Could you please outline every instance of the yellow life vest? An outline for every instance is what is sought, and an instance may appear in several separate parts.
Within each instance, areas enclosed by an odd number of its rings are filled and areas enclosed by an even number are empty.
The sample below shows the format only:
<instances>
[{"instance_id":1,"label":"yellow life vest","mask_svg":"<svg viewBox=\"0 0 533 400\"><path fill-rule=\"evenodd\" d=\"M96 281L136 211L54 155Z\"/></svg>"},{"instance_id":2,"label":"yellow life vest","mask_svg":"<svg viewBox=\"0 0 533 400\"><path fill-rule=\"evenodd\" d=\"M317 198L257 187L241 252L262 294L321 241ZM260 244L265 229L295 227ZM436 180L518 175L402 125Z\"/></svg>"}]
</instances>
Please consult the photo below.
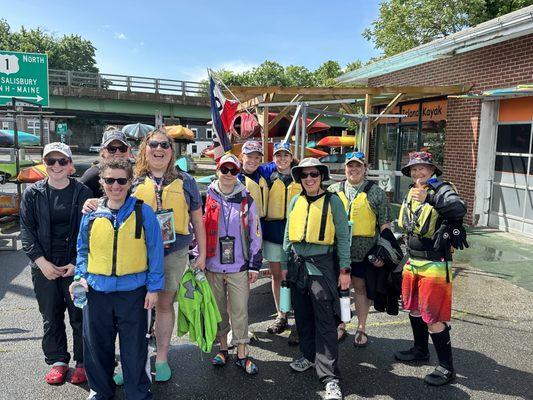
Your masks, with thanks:
<instances>
[{"instance_id":1,"label":"yellow life vest","mask_svg":"<svg viewBox=\"0 0 533 400\"><path fill-rule=\"evenodd\" d=\"M436 210L428 203L421 203L412 199L412 192L413 188L411 188L403 202L400 211L398 219L398 225L410 235L416 235L420 237L431 238L435 232L437 221L439 216ZM433 189L429 186L428 193L434 193Z\"/></svg>"},{"instance_id":2,"label":"yellow life vest","mask_svg":"<svg viewBox=\"0 0 533 400\"><path fill-rule=\"evenodd\" d=\"M162 193L162 209L172 209L174 214L175 232L182 235L189 235L189 223L190 219L189 214L189 208L185 198L183 186L183 181L181 178L177 178L168 185L163 188ZM157 211L156 186L150 177L145 177L144 181L137 186L133 194L133 196L143 201L151 207L155 211Z\"/></svg>"},{"instance_id":3,"label":"yellow life vest","mask_svg":"<svg viewBox=\"0 0 533 400\"><path fill-rule=\"evenodd\" d=\"M302 189L301 185L293 181L289 184L285 185L284 181L277 177L273 182L269 190L268 199L268 204L266 218L268 220L282 220L286 218L286 213L292 198L296 195L301 193Z\"/></svg>"},{"instance_id":4,"label":"yellow life vest","mask_svg":"<svg viewBox=\"0 0 533 400\"><path fill-rule=\"evenodd\" d=\"M376 234L377 218L368 200L368 193L375 182L370 181L365 184L363 192L357 194L350 204L344 190L346 182L342 182L338 194L343 203L352 227L352 236L363 237L374 237Z\"/></svg>"},{"instance_id":5,"label":"yellow life vest","mask_svg":"<svg viewBox=\"0 0 533 400\"><path fill-rule=\"evenodd\" d=\"M252 179L246 176L245 177L245 185L250 194L254 201L257 207L260 219L267 214L268 198L269 191L267 181L261 176L258 184Z\"/></svg>"},{"instance_id":6,"label":"yellow life vest","mask_svg":"<svg viewBox=\"0 0 533 400\"><path fill-rule=\"evenodd\" d=\"M88 272L95 274L109 276L120 276L142 272L147 270L147 249L145 239L144 230L142 227L142 212L141 207L136 205L135 209L121 225L118 229L114 228L113 224L109 219L102 217L94 219L91 223L89 234ZM142 202L137 203L142 205Z\"/></svg>"},{"instance_id":7,"label":"yellow life vest","mask_svg":"<svg viewBox=\"0 0 533 400\"><path fill-rule=\"evenodd\" d=\"M324 245L332 245L335 240L335 228L332 215L330 201L331 193L326 192L326 194L315 201L309 203L305 195L298 196L293 208L290 212L289 217L289 240L292 242L303 242Z\"/></svg>"}]
</instances>

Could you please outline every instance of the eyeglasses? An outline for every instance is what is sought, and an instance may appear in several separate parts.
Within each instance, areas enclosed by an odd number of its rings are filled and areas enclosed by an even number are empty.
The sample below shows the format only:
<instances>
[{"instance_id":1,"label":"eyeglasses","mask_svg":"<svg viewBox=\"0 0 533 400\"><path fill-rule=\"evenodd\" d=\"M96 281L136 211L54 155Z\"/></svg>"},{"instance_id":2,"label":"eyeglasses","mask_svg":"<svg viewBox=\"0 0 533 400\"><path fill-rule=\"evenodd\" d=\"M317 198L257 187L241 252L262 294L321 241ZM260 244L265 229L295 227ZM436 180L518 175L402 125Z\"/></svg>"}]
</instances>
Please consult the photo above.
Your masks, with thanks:
<instances>
[{"instance_id":1,"label":"eyeglasses","mask_svg":"<svg viewBox=\"0 0 533 400\"><path fill-rule=\"evenodd\" d=\"M365 155L364 152L363 152L357 151L359 152L352 152L346 153L346 160L354 159L356 158L362 161L366 160L365 159Z\"/></svg>"},{"instance_id":2,"label":"eyeglasses","mask_svg":"<svg viewBox=\"0 0 533 400\"><path fill-rule=\"evenodd\" d=\"M69 158L58 158L60 159L52 158L44 158L44 161L47 166L51 166L55 165L56 161L60 166L65 166L69 164L70 160Z\"/></svg>"},{"instance_id":3,"label":"eyeglasses","mask_svg":"<svg viewBox=\"0 0 533 400\"><path fill-rule=\"evenodd\" d=\"M163 149L168 149L172 146L171 145L169 141L163 141L161 142L153 140L148 142L148 146L152 149L157 149L158 145L159 146Z\"/></svg>"},{"instance_id":4,"label":"eyeglasses","mask_svg":"<svg viewBox=\"0 0 533 400\"><path fill-rule=\"evenodd\" d=\"M122 186L127 184L129 180L128 178L102 178L105 183L106 184L110 186L114 184L116 182L120 185Z\"/></svg>"},{"instance_id":5,"label":"eyeglasses","mask_svg":"<svg viewBox=\"0 0 533 400\"><path fill-rule=\"evenodd\" d=\"M300 175L301 179L305 179L309 177L316 178L320 176L320 173L316 171L312 171L314 172L307 172L309 173L303 172Z\"/></svg>"},{"instance_id":6,"label":"eyeglasses","mask_svg":"<svg viewBox=\"0 0 533 400\"><path fill-rule=\"evenodd\" d=\"M227 167L223 166L218 170L223 174L226 175L226 174L231 173L231 175L236 176L239 172L239 170L235 168L231 168L231 169Z\"/></svg>"},{"instance_id":7,"label":"eyeglasses","mask_svg":"<svg viewBox=\"0 0 533 400\"><path fill-rule=\"evenodd\" d=\"M126 153L128 151L128 147L126 146L107 146L106 149L110 154L114 154L118 151L122 153Z\"/></svg>"}]
</instances>

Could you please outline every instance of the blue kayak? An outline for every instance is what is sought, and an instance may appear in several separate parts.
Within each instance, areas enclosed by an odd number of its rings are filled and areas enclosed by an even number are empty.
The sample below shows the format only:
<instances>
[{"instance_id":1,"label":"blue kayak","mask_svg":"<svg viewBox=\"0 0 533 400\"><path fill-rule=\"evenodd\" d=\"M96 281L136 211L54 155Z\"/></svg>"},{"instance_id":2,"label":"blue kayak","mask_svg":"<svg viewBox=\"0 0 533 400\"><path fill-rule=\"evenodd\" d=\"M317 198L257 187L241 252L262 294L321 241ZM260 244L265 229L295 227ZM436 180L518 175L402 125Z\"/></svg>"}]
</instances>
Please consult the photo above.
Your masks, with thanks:
<instances>
[{"instance_id":1,"label":"blue kayak","mask_svg":"<svg viewBox=\"0 0 533 400\"><path fill-rule=\"evenodd\" d=\"M26 146L39 145L40 143L40 137L26 132L18 131L18 136L19 146ZM0 130L0 147L10 147L14 145L14 131L12 130L2 129L4 130Z\"/></svg>"}]
</instances>

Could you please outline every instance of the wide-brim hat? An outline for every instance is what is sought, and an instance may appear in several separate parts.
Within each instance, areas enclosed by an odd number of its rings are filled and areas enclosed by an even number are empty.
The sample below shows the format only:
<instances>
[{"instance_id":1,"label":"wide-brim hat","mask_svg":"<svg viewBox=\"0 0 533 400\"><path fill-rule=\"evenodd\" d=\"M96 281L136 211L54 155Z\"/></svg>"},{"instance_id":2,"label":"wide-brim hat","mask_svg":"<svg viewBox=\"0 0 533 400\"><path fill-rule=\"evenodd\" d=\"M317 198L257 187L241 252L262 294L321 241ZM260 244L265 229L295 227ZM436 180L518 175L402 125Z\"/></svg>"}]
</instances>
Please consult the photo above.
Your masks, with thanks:
<instances>
[{"instance_id":1,"label":"wide-brim hat","mask_svg":"<svg viewBox=\"0 0 533 400\"><path fill-rule=\"evenodd\" d=\"M442 175L442 171L438 165L433 161L433 156L428 152L423 151L421 152L412 152L409 156L409 160L408 164L404 166L401 170L402 174L408 177L412 176L410 168L415 165L429 165L435 167L435 175L438 176Z\"/></svg>"},{"instance_id":2,"label":"wide-brim hat","mask_svg":"<svg viewBox=\"0 0 533 400\"><path fill-rule=\"evenodd\" d=\"M303 158L297 166L292 167L291 174L295 182L301 182L300 176L303 169L309 167L314 167L318 169L322 177L322 181L326 181L330 179L329 174L329 167L321 163L318 159L309 157L310 158Z\"/></svg>"}]
</instances>

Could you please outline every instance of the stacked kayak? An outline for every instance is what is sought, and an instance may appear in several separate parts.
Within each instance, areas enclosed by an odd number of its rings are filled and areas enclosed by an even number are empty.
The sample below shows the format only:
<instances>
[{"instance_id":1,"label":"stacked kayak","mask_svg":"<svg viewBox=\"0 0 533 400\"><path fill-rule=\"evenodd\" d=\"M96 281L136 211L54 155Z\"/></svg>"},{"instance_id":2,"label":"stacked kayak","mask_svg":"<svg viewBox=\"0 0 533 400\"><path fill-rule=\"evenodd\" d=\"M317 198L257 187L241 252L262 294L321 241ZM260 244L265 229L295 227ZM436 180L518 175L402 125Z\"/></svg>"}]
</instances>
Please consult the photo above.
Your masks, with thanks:
<instances>
[{"instance_id":1,"label":"stacked kayak","mask_svg":"<svg viewBox=\"0 0 533 400\"><path fill-rule=\"evenodd\" d=\"M352 147L356 145L356 136L326 136L320 140L317 144L317 146L330 147Z\"/></svg>"},{"instance_id":2,"label":"stacked kayak","mask_svg":"<svg viewBox=\"0 0 533 400\"><path fill-rule=\"evenodd\" d=\"M192 130L181 125L169 125L171 126L166 126L165 129L166 130L168 135L170 136L175 140L194 140L195 136L193 131Z\"/></svg>"},{"instance_id":3,"label":"stacked kayak","mask_svg":"<svg viewBox=\"0 0 533 400\"><path fill-rule=\"evenodd\" d=\"M317 149L307 148L305 150L305 157L309 157L318 158L327 155L328 153ZM232 148L231 153L237 156L241 154L242 143L235 143ZM268 143L268 156L271 160L273 156L273 143ZM213 150L208 150L205 152L206 156L213 158L214 157ZM294 145L291 145L292 151L295 152Z\"/></svg>"}]
</instances>

